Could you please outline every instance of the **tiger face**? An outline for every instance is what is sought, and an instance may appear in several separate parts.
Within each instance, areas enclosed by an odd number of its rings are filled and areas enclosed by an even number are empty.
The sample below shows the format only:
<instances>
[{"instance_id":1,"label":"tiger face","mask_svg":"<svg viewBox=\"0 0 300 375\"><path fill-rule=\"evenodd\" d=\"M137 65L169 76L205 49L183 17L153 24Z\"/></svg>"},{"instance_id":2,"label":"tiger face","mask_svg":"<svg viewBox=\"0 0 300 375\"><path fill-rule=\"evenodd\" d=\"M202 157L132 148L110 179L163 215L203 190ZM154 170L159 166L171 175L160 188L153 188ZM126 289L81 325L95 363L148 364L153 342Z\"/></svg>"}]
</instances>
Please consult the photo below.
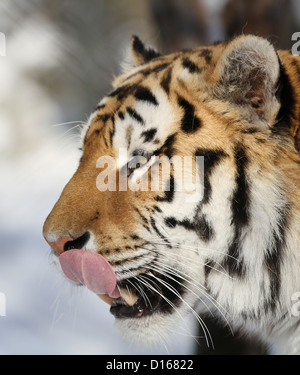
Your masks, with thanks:
<instances>
[{"instance_id":1,"label":"tiger face","mask_svg":"<svg viewBox=\"0 0 300 375\"><path fill-rule=\"evenodd\" d=\"M285 52L276 52L266 39L253 36L241 36L230 42L162 56L153 49L145 47L137 37L132 38L132 63L114 83L114 90L101 101L90 117L82 138L82 155L77 171L66 186L44 225L43 235L51 246L65 275L74 282L85 285L111 305L110 312L116 317L116 324L124 336L136 342L152 342L164 339L183 316L191 312L198 320L208 341L210 336L198 312L216 310L222 320L235 327L243 326L269 334L272 321L285 315L289 307L287 294L300 284L299 275L289 282L282 268L292 271L295 262L300 264L299 255L295 253L295 244L300 238L292 217L299 208L299 191L290 187L299 185L299 160L296 137L299 121L299 93L292 86L289 76L291 69L300 69L299 60ZM284 258L289 250L294 261L293 266ZM180 167L175 171L175 160Z\"/></svg>"}]
</instances>

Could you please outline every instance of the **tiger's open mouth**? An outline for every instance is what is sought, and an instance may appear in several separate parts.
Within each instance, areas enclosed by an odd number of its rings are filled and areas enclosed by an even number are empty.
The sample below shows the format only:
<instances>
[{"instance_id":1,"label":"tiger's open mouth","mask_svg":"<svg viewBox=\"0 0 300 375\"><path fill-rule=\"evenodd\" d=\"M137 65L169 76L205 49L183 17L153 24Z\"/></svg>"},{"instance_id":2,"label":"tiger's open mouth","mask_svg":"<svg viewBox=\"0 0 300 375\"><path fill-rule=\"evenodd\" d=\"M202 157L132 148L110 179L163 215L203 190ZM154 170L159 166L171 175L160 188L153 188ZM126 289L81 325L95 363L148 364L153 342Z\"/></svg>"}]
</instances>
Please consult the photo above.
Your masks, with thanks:
<instances>
[{"instance_id":1,"label":"tiger's open mouth","mask_svg":"<svg viewBox=\"0 0 300 375\"><path fill-rule=\"evenodd\" d=\"M187 288L183 281L181 276L173 273L169 276L165 271L163 276L155 271L151 271L151 275L146 273L138 275L136 278L122 280L117 287L120 294L120 298L113 298L106 295L100 295L98 296L111 305L110 312L117 318L142 318L157 313L169 313L180 305L184 299ZM143 284L139 283L139 280L147 280L147 283Z\"/></svg>"},{"instance_id":2,"label":"tiger's open mouth","mask_svg":"<svg viewBox=\"0 0 300 375\"><path fill-rule=\"evenodd\" d=\"M132 288L131 289L122 287L119 288L120 293L120 297L116 299L110 298L112 297L105 296L105 301L111 305L110 311L112 315L116 318L139 318L153 314L159 307L162 299L159 294L148 291L142 295L136 290ZM103 299L103 295L98 295Z\"/></svg>"},{"instance_id":3,"label":"tiger's open mouth","mask_svg":"<svg viewBox=\"0 0 300 375\"><path fill-rule=\"evenodd\" d=\"M163 295L162 289L157 287L154 288L151 282L151 277L147 276L148 288L136 288L132 286L135 285L133 280L122 281L117 286L117 279L114 270L107 260L101 255L92 251L77 249L74 249L63 252L59 257L59 262L64 273L70 280L84 285L99 296L103 300L111 306L110 311L116 318L139 318L153 314L158 309L163 307L165 302Z\"/></svg>"}]
</instances>

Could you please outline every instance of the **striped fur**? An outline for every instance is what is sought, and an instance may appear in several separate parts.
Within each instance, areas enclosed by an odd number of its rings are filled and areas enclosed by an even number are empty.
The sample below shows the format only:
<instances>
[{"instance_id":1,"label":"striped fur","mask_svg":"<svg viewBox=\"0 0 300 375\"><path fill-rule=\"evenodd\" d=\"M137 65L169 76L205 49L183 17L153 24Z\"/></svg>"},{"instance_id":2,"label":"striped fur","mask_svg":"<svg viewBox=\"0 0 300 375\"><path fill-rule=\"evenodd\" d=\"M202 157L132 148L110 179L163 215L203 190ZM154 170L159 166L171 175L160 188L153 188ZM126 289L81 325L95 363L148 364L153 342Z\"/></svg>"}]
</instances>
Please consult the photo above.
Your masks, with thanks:
<instances>
[{"instance_id":1,"label":"striped fur","mask_svg":"<svg viewBox=\"0 0 300 375\"><path fill-rule=\"evenodd\" d=\"M284 51L277 51L264 39L253 36L241 36L230 42L162 56L153 49L145 47L136 36L132 41L132 63L121 76L115 79L113 91L99 103L83 133L83 155L77 171L66 187L44 225L44 238L52 241L68 235L75 239L89 231L89 240L81 247L101 253L113 265L119 285L137 291L147 304L147 298L155 305L149 314L141 318L117 319L116 324L124 336L136 342L152 342L165 339L169 332L187 312L193 313L201 324L208 346L212 339L201 316L213 310L224 323L235 329L242 329L250 335L256 334L275 351L291 353L300 352L300 320L293 311L292 295L300 290L300 161L298 150L300 146L299 130L300 116L300 59ZM177 191L178 181L172 169L169 178L162 177L160 191L98 191L95 183L100 170L96 168L98 158L106 154L116 159L119 148L126 149L127 159L119 162L116 168L121 170L137 155L150 163L154 156L204 157L204 178L198 199L188 199L192 194L186 190ZM126 169L128 179L133 178L138 167Z\"/></svg>"}]
</instances>

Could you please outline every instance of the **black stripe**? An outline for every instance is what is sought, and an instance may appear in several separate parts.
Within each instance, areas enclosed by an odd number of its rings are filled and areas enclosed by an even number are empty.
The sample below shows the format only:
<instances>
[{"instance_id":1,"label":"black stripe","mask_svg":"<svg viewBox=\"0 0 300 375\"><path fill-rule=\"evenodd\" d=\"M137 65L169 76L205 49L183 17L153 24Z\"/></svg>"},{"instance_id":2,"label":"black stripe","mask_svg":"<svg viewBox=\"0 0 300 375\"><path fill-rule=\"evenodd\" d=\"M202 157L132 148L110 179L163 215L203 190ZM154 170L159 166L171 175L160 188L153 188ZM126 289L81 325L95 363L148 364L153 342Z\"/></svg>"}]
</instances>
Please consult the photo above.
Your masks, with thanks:
<instances>
[{"instance_id":1,"label":"black stripe","mask_svg":"<svg viewBox=\"0 0 300 375\"><path fill-rule=\"evenodd\" d=\"M188 69L191 74L198 73L198 74L202 72L203 69L201 69L194 63L188 58L186 57L187 58L183 58L182 63L183 67L187 69Z\"/></svg>"},{"instance_id":2,"label":"black stripe","mask_svg":"<svg viewBox=\"0 0 300 375\"><path fill-rule=\"evenodd\" d=\"M121 112L118 112L118 117L122 120L124 120L125 117L123 112L119 111Z\"/></svg>"},{"instance_id":3,"label":"black stripe","mask_svg":"<svg viewBox=\"0 0 300 375\"><path fill-rule=\"evenodd\" d=\"M111 118L111 114L104 114L100 115L97 115L95 122L96 121L100 121L106 123L108 120L109 119Z\"/></svg>"},{"instance_id":4,"label":"black stripe","mask_svg":"<svg viewBox=\"0 0 300 375\"><path fill-rule=\"evenodd\" d=\"M110 144L112 147L113 143L113 139L115 132L115 125L113 125L112 129L110 131Z\"/></svg>"},{"instance_id":5,"label":"black stripe","mask_svg":"<svg viewBox=\"0 0 300 375\"><path fill-rule=\"evenodd\" d=\"M152 141L154 137L157 132L157 129L153 128L151 129L150 129L146 131L142 132L141 136L144 137L144 142L150 142Z\"/></svg>"},{"instance_id":6,"label":"black stripe","mask_svg":"<svg viewBox=\"0 0 300 375\"><path fill-rule=\"evenodd\" d=\"M279 58L278 59L280 67L280 73L279 78L277 84L276 97L279 99L281 107L276 117L276 121L275 125L271 129L273 134L284 133L289 133L290 119L295 109L295 95L293 91L292 85L289 77L284 66Z\"/></svg>"},{"instance_id":7,"label":"black stripe","mask_svg":"<svg viewBox=\"0 0 300 375\"><path fill-rule=\"evenodd\" d=\"M140 240L141 239L138 235L134 234L130 234L130 237L134 240Z\"/></svg>"},{"instance_id":8,"label":"black stripe","mask_svg":"<svg viewBox=\"0 0 300 375\"><path fill-rule=\"evenodd\" d=\"M105 108L105 104L100 104L102 105L98 105L95 109L94 111L97 111L101 109Z\"/></svg>"},{"instance_id":9,"label":"black stripe","mask_svg":"<svg viewBox=\"0 0 300 375\"><path fill-rule=\"evenodd\" d=\"M164 196L163 197L159 196L157 196L156 195L155 200L161 202L166 202L171 203L174 197L174 193L175 185L174 177L175 176L171 175L169 180L168 183L168 189L164 192Z\"/></svg>"},{"instance_id":10,"label":"black stripe","mask_svg":"<svg viewBox=\"0 0 300 375\"><path fill-rule=\"evenodd\" d=\"M163 70L170 65L168 64L170 63L164 63L162 64L160 63L155 66L148 67L139 70L127 77L126 80L127 81L137 76L142 75L144 78L153 73L158 73ZM140 83L142 81L141 79Z\"/></svg>"},{"instance_id":11,"label":"black stripe","mask_svg":"<svg viewBox=\"0 0 300 375\"><path fill-rule=\"evenodd\" d=\"M171 248L172 247L170 243L166 237L159 231L156 225L155 221L152 216L150 222L152 227L157 234L162 238L167 246L167 247Z\"/></svg>"},{"instance_id":12,"label":"black stripe","mask_svg":"<svg viewBox=\"0 0 300 375\"><path fill-rule=\"evenodd\" d=\"M127 107L127 112L130 116L131 117L138 122L143 125L144 125L144 121L142 117L133 109L131 107Z\"/></svg>"},{"instance_id":13,"label":"black stripe","mask_svg":"<svg viewBox=\"0 0 300 375\"><path fill-rule=\"evenodd\" d=\"M248 224L249 218L249 206L250 202L249 193L249 185L247 179L245 170L248 164L248 158L245 152L243 145L239 144L235 148L234 152L236 167L236 176L235 183L236 181L236 186L233 197L232 202L233 221L235 225L240 226L244 226Z\"/></svg>"},{"instance_id":14,"label":"black stripe","mask_svg":"<svg viewBox=\"0 0 300 375\"><path fill-rule=\"evenodd\" d=\"M158 104L157 100L150 90L144 87L140 86L136 89L136 90L134 94L135 98L138 100L144 101L154 105L157 106Z\"/></svg>"},{"instance_id":15,"label":"black stripe","mask_svg":"<svg viewBox=\"0 0 300 375\"><path fill-rule=\"evenodd\" d=\"M169 95L170 89L170 85L172 77L172 70L170 67L164 74L160 83L161 87L163 88L167 95Z\"/></svg>"},{"instance_id":16,"label":"black stripe","mask_svg":"<svg viewBox=\"0 0 300 375\"><path fill-rule=\"evenodd\" d=\"M134 51L142 56L144 60L144 62L148 62L157 57L161 56L162 55L150 47L146 48L142 42L137 36L133 36L132 41L132 47Z\"/></svg>"},{"instance_id":17,"label":"black stripe","mask_svg":"<svg viewBox=\"0 0 300 375\"><path fill-rule=\"evenodd\" d=\"M201 240L208 242L211 240L215 233L213 228L207 220L205 216L203 214L199 219L198 217L194 223L194 224L196 228L196 232Z\"/></svg>"},{"instance_id":18,"label":"black stripe","mask_svg":"<svg viewBox=\"0 0 300 375\"><path fill-rule=\"evenodd\" d=\"M165 218L165 224L169 227L174 229L177 225L181 226L190 231L194 231L201 241L209 242L214 234L214 231L204 215L203 214L200 218L196 217L191 221L186 219L179 221L173 217L169 217Z\"/></svg>"},{"instance_id":19,"label":"black stripe","mask_svg":"<svg viewBox=\"0 0 300 375\"><path fill-rule=\"evenodd\" d=\"M143 69L139 71L139 73L145 75L143 76L147 76L152 73L158 73L163 70L170 65L168 64L170 63L162 63L164 64L159 64L154 67L148 68Z\"/></svg>"},{"instance_id":20,"label":"black stripe","mask_svg":"<svg viewBox=\"0 0 300 375\"><path fill-rule=\"evenodd\" d=\"M200 120L195 114L195 107L183 98L179 96L178 99L178 103L181 108L183 108L184 112L184 113L183 117L181 121L181 128L184 132L189 133L193 132L199 129L202 125Z\"/></svg>"},{"instance_id":21,"label":"black stripe","mask_svg":"<svg viewBox=\"0 0 300 375\"><path fill-rule=\"evenodd\" d=\"M173 155L174 151L174 149L173 145L176 140L176 137L177 133L175 133L169 136L161 147L153 152L154 153L152 154L157 156L161 154L165 154L170 160Z\"/></svg>"},{"instance_id":22,"label":"black stripe","mask_svg":"<svg viewBox=\"0 0 300 375\"><path fill-rule=\"evenodd\" d=\"M148 221L146 217L142 214L138 208L134 206L133 209L134 207L134 209L138 214L141 218L144 223L144 224L148 226Z\"/></svg>"},{"instance_id":23,"label":"black stripe","mask_svg":"<svg viewBox=\"0 0 300 375\"><path fill-rule=\"evenodd\" d=\"M155 205L154 207L153 205L153 210L158 212L160 213L163 211L160 209L161 208Z\"/></svg>"},{"instance_id":24,"label":"black stripe","mask_svg":"<svg viewBox=\"0 0 300 375\"><path fill-rule=\"evenodd\" d=\"M198 148L195 153L195 156L203 156L204 158L204 193L203 198L201 204L206 204L209 202L211 195L212 190L210 181L210 177L215 167L219 164L222 159L228 156L223 150L211 150Z\"/></svg>"},{"instance_id":25,"label":"black stripe","mask_svg":"<svg viewBox=\"0 0 300 375\"><path fill-rule=\"evenodd\" d=\"M231 244L228 250L228 256L225 257L224 264L224 268L226 268L231 276L245 277L246 268L240 254L242 247L242 231L249 222L249 208L250 204L249 187L246 174L246 168L248 164L248 159L244 148L241 144L237 144L235 148L234 153L236 168L235 189L233 193L231 204L232 216L232 221L231 223L234 229L234 236Z\"/></svg>"},{"instance_id":26,"label":"black stripe","mask_svg":"<svg viewBox=\"0 0 300 375\"><path fill-rule=\"evenodd\" d=\"M166 225L171 228L175 228L177 226L178 222L174 217L167 217L166 219L165 217L165 221L164 219Z\"/></svg>"},{"instance_id":27,"label":"black stripe","mask_svg":"<svg viewBox=\"0 0 300 375\"><path fill-rule=\"evenodd\" d=\"M287 225L288 210L286 206L282 211L280 219L278 222L278 226L277 231L273 230L273 239L272 243L266 252L264 261L266 269L269 275L270 285L270 295L267 302L265 307L268 312L270 308L273 312L279 299L280 290L281 282L281 267L285 242L285 236Z\"/></svg>"},{"instance_id":28,"label":"black stripe","mask_svg":"<svg viewBox=\"0 0 300 375\"><path fill-rule=\"evenodd\" d=\"M205 58L206 63L209 64L210 64L212 57L212 51L206 48L204 49L202 49L199 55L201 57Z\"/></svg>"},{"instance_id":29,"label":"black stripe","mask_svg":"<svg viewBox=\"0 0 300 375\"><path fill-rule=\"evenodd\" d=\"M118 100L121 101L123 100L134 92L136 86L135 85L131 85L127 84L129 85L124 85L117 88L107 96L110 97L117 97Z\"/></svg>"}]
</instances>

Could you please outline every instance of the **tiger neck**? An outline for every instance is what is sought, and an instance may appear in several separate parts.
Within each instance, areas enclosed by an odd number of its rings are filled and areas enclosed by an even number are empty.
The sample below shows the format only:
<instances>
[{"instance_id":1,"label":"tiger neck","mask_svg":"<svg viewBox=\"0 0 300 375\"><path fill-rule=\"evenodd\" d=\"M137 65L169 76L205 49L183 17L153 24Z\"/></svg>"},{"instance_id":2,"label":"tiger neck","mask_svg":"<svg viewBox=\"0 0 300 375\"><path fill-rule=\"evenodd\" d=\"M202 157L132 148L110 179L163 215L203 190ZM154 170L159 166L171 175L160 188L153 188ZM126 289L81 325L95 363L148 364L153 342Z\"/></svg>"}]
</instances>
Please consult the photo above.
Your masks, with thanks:
<instances>
[{"instance_id":1,"label":"tiger neck","mask_svg":"<svg viewBox=\"0 0 300 375\"><path fill-rule=\"evenodd\" d=\"M266 166L266 162L261 154L252 160L254 164L249 168L247 156L240 151L236 154L236 161L238 173L233 184L228 191L224 190L221 194L225 197L228 192L228 198L223 200L224 208L219 207L221 212L231 212L233 217L227 218L222 215L211 220L220 231L212 242L210 247L223 250L223 254L210 255L210 261L205 271L206 285L211 294L229 313L231 317L246 317L260 321L269 316L280 316L288 311L290 301L285 301L285 296L293 295L293 290L299 288L300 282L295 275L299 274L300 264L300 256L295 254L294 249L300 247L300 235L298 239L292 218L292 212L300 209L295 206L300 200L289 195L289 186L300 186L295 179L298 174L298 162L292 165L291 170L287 170L291 162L289 156L282 153L276 160L271 158L275 145L270 148L270 152L266 160L270 160L268 173L264 173ZM220 173L219 180L221 181L223 169L214 171L216 176ZM245 143L245 149L250 149L252 145ZM290 271L287 275L284 267L288 267ZM292 194L297 194L296 189L292 189ZM293 283L289 282L292 274ZM232 194L232 187L236 193ZM291 255L285 258L286 253Z\"/></svg>"}]
</instances>

